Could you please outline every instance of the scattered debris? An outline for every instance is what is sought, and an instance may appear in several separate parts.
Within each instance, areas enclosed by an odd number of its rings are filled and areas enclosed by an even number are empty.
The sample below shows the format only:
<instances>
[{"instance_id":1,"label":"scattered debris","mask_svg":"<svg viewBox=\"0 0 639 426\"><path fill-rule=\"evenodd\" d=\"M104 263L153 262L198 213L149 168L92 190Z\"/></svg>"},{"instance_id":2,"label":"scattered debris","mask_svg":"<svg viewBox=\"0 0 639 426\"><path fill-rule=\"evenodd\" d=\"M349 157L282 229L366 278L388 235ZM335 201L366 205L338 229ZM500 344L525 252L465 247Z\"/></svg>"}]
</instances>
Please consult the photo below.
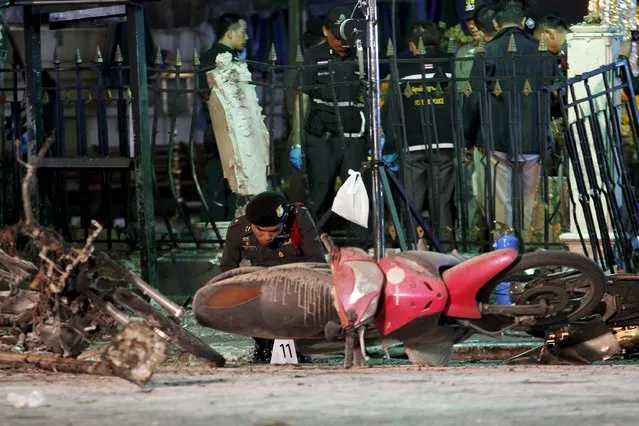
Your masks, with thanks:
<instances>
[{"instance_id":1,"label":"scattered debris","mask_svg":"<svg viewBox=\"0 0 639 426\"><path fill-rule=\"evenodd\" d=\"M166 359L167 346L165 341L146 327L138 323L132 323L116 336L103 354L102 358L117 375L137 384L142 387L152 376L156 370Z\"/></svg>"},{"instance_id":2,"label":"scattered debris","mask_svg":"<svg viewBox=\"0 0 639 426\"><path fill-rule=\"evenodd\" d=\"M26 365L31 365L46 370L56 372L78 374L105 375L111 375L112 372L107 364L100 362L79 360L72 358L62 358L57 356L25 353L24 354L12 353L0 353L0 365L8 365L15 368L20 368Z\"/></svg>"},{"instance_id":3,"label":"scattered debris","mask_svg":"<svg viewBox=\"0 0 639 426\"><path fill-rule=\"evenodd\" d=\"M39 391L35 390L30 393L31 394L25 395L17 394L12 392L7 395L7 401L12 405L17 408L34 408L41 407L46 405L46 399L43 393Z\"/></svg>"},{"instance_id":4,"label":"scattered debris","mask_svg":"<svg viewBox=\"0 0 639 426\"><path fill-rule=\"evenodd\" d=\"M4 329L0 349L0 364L18 367L28 364L52 371L86 374L117 375L143 387L166 357L167 342L178 344L184 349L212 362L217 366L224 366L225 359L178 324L185 310L165 297L103 252L96 249L94 244L103 229L99 223L92 221L92 230L83 247L76 247L67 242L54 230L40 226L34 218L30 198L37 165L52 144L49 137L32 165L17 159L27 170L22 185L24 220L0 230L0 285L8 285L9 291L0 292L0 327ZM168 316L155 310L148 302L130 290L116 287L118 282L106 278L117 275L155 301L167 312ZM93 349L83 356L83 352L106 336L114 336L107 348ZM139 316L134 320L122 311L123 307ZM100 356L99 361L87 361L83 359ZM15 347L26 353L13 353Z\"/></svg>"}]
</instances>

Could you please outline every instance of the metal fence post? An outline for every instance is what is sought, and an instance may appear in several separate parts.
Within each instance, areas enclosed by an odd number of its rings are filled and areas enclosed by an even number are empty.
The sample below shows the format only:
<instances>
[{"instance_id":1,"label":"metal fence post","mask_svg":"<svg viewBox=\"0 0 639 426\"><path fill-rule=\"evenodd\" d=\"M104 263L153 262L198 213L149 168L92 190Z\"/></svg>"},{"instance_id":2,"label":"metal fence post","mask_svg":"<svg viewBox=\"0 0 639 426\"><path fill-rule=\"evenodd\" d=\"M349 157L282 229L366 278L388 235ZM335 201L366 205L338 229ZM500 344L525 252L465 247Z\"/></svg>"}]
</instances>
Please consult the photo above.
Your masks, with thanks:
<instances>
[{"instance_id":1,"label":"metal fence post","mask_svg":"<svg viewBox=\"0 0 639 426\"><path fill-rule=\"evenodd\" d=\"M129 73L132 93L133 137L135 149L135 169L137 209L140 238L140 264L143 279L153 286L157 286L158 281L154 218L153 182L152 176L153 164L148 123L148 99L147 72L143 8L141 4L128 3L127 8L129 55Z\"/></svg>"},{"instance_id":2,"label":"metal fence post","mask_svg":"<svg viewBox=\"0 0 639 426\"><path fill-rule=\"evenodd\" d=\"M44 144L43 98L42 75L41 50L40 15L34 12L33 6L24 6L25 55L26 86L27 90L26 95L26 100L27 128L30 128L28 146L28 157L36 156L40 148ZM36 201L31 205L35 206L35 216L39 222L45 224L42 212L41 197L37 196ZM18 127L16 137L20 139L20 131Z\"/></svg>"}]
</instances>

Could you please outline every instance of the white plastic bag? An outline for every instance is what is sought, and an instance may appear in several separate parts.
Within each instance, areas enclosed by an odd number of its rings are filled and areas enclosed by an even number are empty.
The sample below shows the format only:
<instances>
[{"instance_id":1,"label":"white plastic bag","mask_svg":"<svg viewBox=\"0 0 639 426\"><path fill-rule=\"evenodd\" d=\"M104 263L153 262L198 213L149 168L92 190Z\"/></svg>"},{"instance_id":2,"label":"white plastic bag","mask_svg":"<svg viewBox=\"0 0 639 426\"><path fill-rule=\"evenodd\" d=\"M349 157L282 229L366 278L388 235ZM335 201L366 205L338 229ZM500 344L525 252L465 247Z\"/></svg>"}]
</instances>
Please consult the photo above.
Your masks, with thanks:
<instances>
[{"instance_id":1,"label":"white plastic bag","mask_svg":"<svg viewBox=\"0 0 639 426\"><path fill-rule=\"evenodd\" d=\"M344 183L338 191L334 199L332 207L332 211L342 217L363 227L368 228L369 204L369 198L364 184L362 180L360 172L349 169L348 171L349 177Z\"/></svg>"}]
</instances>

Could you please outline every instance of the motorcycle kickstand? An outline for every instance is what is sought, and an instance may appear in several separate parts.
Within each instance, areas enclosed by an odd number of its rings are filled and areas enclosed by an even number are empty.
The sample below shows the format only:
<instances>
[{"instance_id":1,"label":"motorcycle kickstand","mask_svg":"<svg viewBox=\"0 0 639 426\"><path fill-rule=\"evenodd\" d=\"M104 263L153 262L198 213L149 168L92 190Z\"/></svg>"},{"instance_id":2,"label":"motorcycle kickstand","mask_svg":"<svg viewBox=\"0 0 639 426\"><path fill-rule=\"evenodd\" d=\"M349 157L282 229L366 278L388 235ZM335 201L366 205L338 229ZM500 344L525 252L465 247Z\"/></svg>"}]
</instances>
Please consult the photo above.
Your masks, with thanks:
<instances>
[{"instance_id":1,"label":"motorcycle kickstand","mask_svg":"<svg viewBox=\"0 0 639 426\"><path fill-rule=\"evenodd\" d=\"M356 340L355 331L356 330L350 329L345 333L345 343L344 364L344 368L348 369L353 367L354 349L355 344Z\"/></svg>"},{"instance_id":2,"label":"motorcycle kickstand","mask_svg":"<svg viewBox=\"0 0 639 426\"><path fill-rule=\"evenodd\" d=\"M345 345L344 368L352 368L353 366L360 367L364 366L364 362L371 358L365 353L364 334L367 327L359 327L356 329L350 329L345 332Z\"/></svg>"}]
</instances>

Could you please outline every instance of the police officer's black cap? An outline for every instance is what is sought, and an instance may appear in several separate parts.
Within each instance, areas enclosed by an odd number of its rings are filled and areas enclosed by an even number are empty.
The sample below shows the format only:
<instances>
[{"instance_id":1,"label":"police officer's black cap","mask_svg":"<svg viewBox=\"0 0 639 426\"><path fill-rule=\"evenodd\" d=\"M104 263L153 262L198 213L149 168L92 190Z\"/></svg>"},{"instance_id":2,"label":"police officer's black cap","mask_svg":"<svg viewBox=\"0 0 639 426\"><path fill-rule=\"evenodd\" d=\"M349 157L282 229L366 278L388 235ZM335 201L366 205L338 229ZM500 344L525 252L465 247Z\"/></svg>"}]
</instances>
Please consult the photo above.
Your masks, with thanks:
<instances>
[{"instance_id":1,"label":"police officer's black cap","mask_svg":"<svg viewBox=\"0 0 639 426\"><path fill-rule=\"evenodd\" d=\"M467 20L475 19L477 10L482 6L487 5L495 4L497 0L465 0L464 7L464 18Z\"/></svg>"},{"instance_id":2,"label":"police officer's black cap","mask_svg":"<svg viewBox=\"0 0 639 426\"><path fill-rule=\"evenodd\" d=\"M347 19L351 18L352 13L352 9L348 7L344 6L337 6L330 10L326 16L324 21L324 25L330 29L333 34L336 38L341 39L340 31L340 27L343 21Z\"/></svg>"},{"instance_id":3,"label":"police officer's black cap","mask_svg":"<svg viewBox=\"0 0 639 426\"><path fill-rule=\"evenodd\" d=\"M306 23L306 28L307 32L316 36L320 37L324 37L323 28L323 20L312 15L310 15Z\"/></svg>"},{"instance_id":4,"label":"police officer's black cap","mask_svg":"<svg viewBox=\"0 0 639 426\"><path fill-rule=\"evenodd\" d=\"M473 19L475 11L478 5L476 3L477 0L465 0L464 5L464 17L466 20Z\"/></svg>"},{"instance_id":5,"label":"police officer's black cap","mask_svg":"<svg viewBox=\"0 0 639 426\"><path fill-rule=\"evenodd\" d=\"M267 227L276 226L282 223L286 216L287 201L285 197L282 193L274 191L267 191L257 195L251 199L247 205L245 216L248 221L252 224L261 227Z\"/></svg>"}]
</instances>

